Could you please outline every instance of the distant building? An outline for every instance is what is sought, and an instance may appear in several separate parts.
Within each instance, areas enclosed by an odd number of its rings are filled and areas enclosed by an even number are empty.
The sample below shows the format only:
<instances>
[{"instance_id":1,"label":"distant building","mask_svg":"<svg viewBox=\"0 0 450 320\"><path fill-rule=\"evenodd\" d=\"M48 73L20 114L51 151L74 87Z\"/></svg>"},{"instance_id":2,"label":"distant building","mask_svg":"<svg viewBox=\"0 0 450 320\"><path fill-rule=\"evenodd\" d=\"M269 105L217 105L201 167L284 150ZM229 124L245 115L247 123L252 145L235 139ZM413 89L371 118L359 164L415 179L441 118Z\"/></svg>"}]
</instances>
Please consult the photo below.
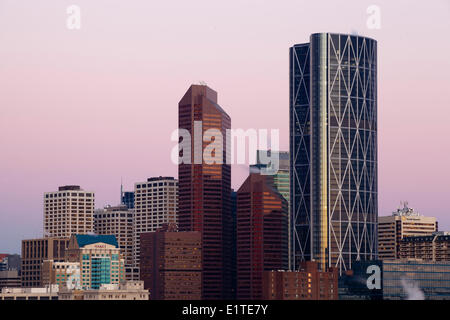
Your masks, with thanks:
<instances>
[{"instance_id":1,"label":"distant building","mask_svg":"<svg viewBox=\"0 0 450 320\"><path fill-rule=\"evenodd\" d=\"M0 301L3 300L58 300L58 293L59 289L57 285L45 287L23 288L5 288L1 289L0 296Z\"/></svg>"},{"instance_id":2,"label":"distant building","mask_svg":"<svg viewBox=\"0 0 450 320\"><path fill-rule=\"evenodd\" d=\"M125 262L125 275L127 280L137 280L139 277L139 270L134 265L134 217L134 210L129 208L125 205L121 205L117 206L107 206L103 209L96 210L94 214L94 228L95 234L102 235L115 235Z\"/></svg>"},{"instance_id":3,"label":"distant building","mask_svg":"<svg viewBox=\"0 0 450 320\"><path fill-rule=\"evenodd\" d=\"M0 271L9 270L16 270L20 271L21 265L21 260L20 255L16 254L0 254Z\"/></svg>"},{"instance_id":4,"label":"distant building","mask_svg":"<svg viewBox=\"0 0 450 320\"><path fill-rule=\"evenodd\" d=\"M263 300L338 300L338 270L331 268L327 271L320 271L316 262L308 261L303 263L298 271L265 271L263 274Z\"/></svg>"},{"instance_id":5,"label":"distant building","mask_svg":"<svg viewBox=\"0 0 450 320\"><path fill-rule=\"evenodd\" d=\"M421 259L426 261L443 262L450 262L450 232L436 232L428 236L415 236L403 238L400 242L400 258L405 259Z\"/></svg>"},{"instance_id":6,"label":"distant building","mask_svg":"<svg viewBox=\"0 0 450 320\"><path fill-rule=\"evenodd\" d=\"M284 198L273 186L272 177L252 172L239 189L237 195L237 299L246 300L261 299L263 292L263 272L273 270L286 270L288 266L288 231L287 227L288 219L287 202Z\"/></svg>"},{"instance_id":7,"label":"distant building","mask_svg":"<svg viewBox=\"0 0 450 320\"><path fill-rule=\"evenodd\" d=\"M120 284L102 284L99 289L77 290L72 290L65 288L60 289L58 294L59 300L149 300L149 291L144 289L143 281L128 281Z\"/></svg>"},{"instance_id":8,"label":"distant building","mask_svg":"<svg viewBox=\"0 0 450 320\"><path fill-rule=\"evenodd\" d=\"M22 240L21 265L21 279L22 287L40 287L43 285L41 280L42 272L42 264L44 260L52 260L56 262L60 262L64 261L65 255L65 250L67 247L69 240L68 238L51 237L53 238L47 238Z\"/></svg>"},{"instance_id":9,"label":"distant building","mask_svg":"<svg viewBox=\"0 0 450 320\"><path fill-rule=\"evenodd\" d=\"M145 284L145 288L150 290L150 300L201 300L202 284L201 280L202 276L202 249L201 234L198 232L176 232L176 225L170 225L155 232L145 233L141 233L141 248L140 271L141 279Z\"/></svg>"},{"instance_id":10,"label":"distant building","mask_svg":"<svg viewBox=\"0 0 450 320\"><path fill-rule=\"evenodd\" d=\"M134 192L130 191L126 191L122 193L121 200L121 204L125 205L128 209L133 209L134 207Z\"/></svg>"},{"instance_id":11,"label":"distant building","mask_svg":"<svg viewBox=\"0 0 450 320\"><path fill-rule=\"evenodd\" d=\"M125 281L124 268L124 260L121 255L117 240L114 235L86 235L76 234L71 237L66 250L65 259L66 262L77 262L80 266L80 280L82 289L99 289L102 284L118 284Z\"/></svg>"},{"instance_id":12,"label":"distant building","mask_svg":"<svg viewBox=\"0 0 450 320\"><path fill-rule=\"evenodd\" d=\"M413 236L423 236L430 235L438 230L438 225L436 218L423 216L408 207L408 203L404 202L403 208L400 208L390 216L380 216L378 219L378 249L379 259L383 260L390 259L400 259L400 243L403 238Z\"/></svg>"},{"instance_id":13,"label":"distant building","mask_svg":"<svg viewBox=\"0 0 450 320\"><path fill-rule=\"evenodd\" d=\"M2 270L4 271L0 271L0 289L6 287L21 287L21 278L20 274L18 270Z\"/></svg>"},{"instance_id":14,"label":"distant building","mask_svg":"<svg viewBox=\"0 0 450 320\"><path fill-rule=\"evenodd\" d=\"M55 192L48 192L44 193L44 237L64 237L68 238L73 234L83 234L92 233L94 230L93 216L95 204L95 193L82 190L79 186L62 186Z\"/></svg>"},{"instance_id":15,"label":"distant building","mask_svg":"<svg viewBox=\"0 0 450 320\"><path fill-rule=\"evenodd\" d=\"M172 177L161 177L148 178L146 182L140 182L135 184L135 201L134 240L134 250L133 259L135 268L139 266L140 248L140 234L144 232L153 232L160 228L165 224L170 223L177 223L178 199L178 181Z\"/></svg>"}]
</instances>

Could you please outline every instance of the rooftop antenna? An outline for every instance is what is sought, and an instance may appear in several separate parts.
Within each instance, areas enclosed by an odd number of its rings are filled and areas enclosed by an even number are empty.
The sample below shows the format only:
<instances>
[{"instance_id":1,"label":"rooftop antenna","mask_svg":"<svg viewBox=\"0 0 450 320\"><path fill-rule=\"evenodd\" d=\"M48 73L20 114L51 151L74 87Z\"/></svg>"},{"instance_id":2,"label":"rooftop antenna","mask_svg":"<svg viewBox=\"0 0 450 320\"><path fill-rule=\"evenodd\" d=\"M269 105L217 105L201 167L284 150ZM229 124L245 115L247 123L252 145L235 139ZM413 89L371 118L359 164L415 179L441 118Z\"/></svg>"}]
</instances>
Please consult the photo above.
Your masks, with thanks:
<instances>
[{"instance_id":1,"label":"rooftop antenna","mask_svg":"<svg viewBox=\"0 0 450 320\"><path fill-rule=\"evenodd\" d=\"M123 205L121 204L123 204L123 181L121 176L121 182L120 195L120 199L119 204Z\"/></svg>"}]
</instances>

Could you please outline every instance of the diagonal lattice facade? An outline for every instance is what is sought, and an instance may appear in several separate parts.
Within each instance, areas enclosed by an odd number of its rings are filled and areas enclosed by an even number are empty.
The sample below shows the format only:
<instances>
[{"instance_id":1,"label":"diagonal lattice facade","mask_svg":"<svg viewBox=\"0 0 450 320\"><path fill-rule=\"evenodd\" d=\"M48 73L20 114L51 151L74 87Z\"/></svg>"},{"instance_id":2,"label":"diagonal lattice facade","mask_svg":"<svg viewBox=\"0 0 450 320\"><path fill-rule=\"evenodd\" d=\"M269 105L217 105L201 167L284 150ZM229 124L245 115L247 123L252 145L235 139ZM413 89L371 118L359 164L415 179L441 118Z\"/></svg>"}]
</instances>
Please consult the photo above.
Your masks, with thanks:
<instances>
[{"instance_id":1,"label":"diagonal lattice facade","mask_svg":"<svg viewBox=\"0 0 450 320\"><path fill-rule=\"evenodd\" d=\"M292 231L296 242L292 253L293 269L300 261L313 259L319 262L322 267L338 267L341 272L351 268L352 261L377 258L377 50L376 41L364 37L335 34L312 34L310 44L297 45L291 48L291 163L292 171L291 212L294 227Z\"/></svg>"}]
</instances>

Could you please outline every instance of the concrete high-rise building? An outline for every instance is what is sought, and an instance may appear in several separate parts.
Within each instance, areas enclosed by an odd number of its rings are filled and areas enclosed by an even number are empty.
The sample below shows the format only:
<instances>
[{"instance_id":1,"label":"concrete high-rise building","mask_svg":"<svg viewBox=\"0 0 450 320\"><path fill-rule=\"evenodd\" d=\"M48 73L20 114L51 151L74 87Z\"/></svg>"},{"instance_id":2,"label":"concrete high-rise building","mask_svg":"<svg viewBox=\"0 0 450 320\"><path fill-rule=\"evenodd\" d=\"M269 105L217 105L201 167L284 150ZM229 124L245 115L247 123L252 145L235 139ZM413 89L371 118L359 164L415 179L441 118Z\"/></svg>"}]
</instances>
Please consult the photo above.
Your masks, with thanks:
<instances>
[{"instance_id":1,"label":"concrete high-rise building","mask_svg":"<svg viewBox=\"0 0 450 320\"><path fill-rule=\"evenodd\" d=\"M288 212L290 212L290 204L289 206L290 198L290 161L289 152L284 151L275 152L278 154L278 170L276 174L272 175L273 180L273 185L277 190L288 202ZM267 167L267 164L264 164L261 158L260 153L266 152L268 157L274 157L274 151L268 150L267 151L261 150L257 150L257 159L255 165L250 165L250 173L260 173L262 168ZM291 240L292 232L288 232L288 254L289 263L288 268L291 269L291 259L293 253L291 247L292 238ZM289 213L288 218L288 230L292 230L291 223L291 216Z\"/></svg>"},{"instance_id":2,"label":"concrete high-rise building","mask_svg":"<svg viewBox=\"0 0 450 320\"><path fill-rule=\"evenodd\" d=\"M237 299L245 300L262 299L263 291L263 272L273 270L286 270L288 266L288 206L287 201L273 186L273 176L251 173L239 189L237 195Z\"/></svg>"},{"instance_id":3,"label":"concrete high-rise building","mask_svg":"<svg viewBox=\"0 0 450 320\"><path fill-rule=\"evenodd\" d=\"M159 177L148 178L146 182L135 183L134 234L134 259L134 266L139 268L140 248L140 234L144 232L153 232L160 228L165 224L170 223L177 223L178 199L178 181L172 177Z\"/></svg>"},{"instance_id":4,"label":"concrete high-rise building","mask_svg":"<svg viewBox=\"0 0 450 320\"><path fill-rule=\"evenodd\" d=\"M297 269L301 261L316 260L323 271L328 267L338 267L340 271L351 269L352 261L358 260L375 259L377 255L377 219L378 215L377 196L377 42L369 38L353 35L326 33L311 34L309 43L295 45L290 48L290 111L291 205L293 259L292 268Z\"/></svg>"},{"instance_id":5,"label":"concrete high-rise building","mask_svg":"<svg viewBox=\"0 0 450 320\"><path fill-rule=\"evenodd\" d=\"M263 300L338 300L338 273L336 268L331 268L326 271L320 271L316 262L310 261L302 263L298 271L265 271L263 275Z\"/></svg>"},{"instance_id":6,"label":"concrete high-rise building","mask_svg":"<svg viewBox=\"0 0 450 320\"><path fill-rule=\"evenodd\" d=\"M118 206L107 206L103 209L96 210L94 214L94 233L100 235L114 235L116 238L123 257L125 261L125 275L127 280L138 280L139 276L139 272L138 268L134 266L134 210L129 208L125 205L120 205Z\"/></svg>"},{"instance_id":7,"label":"concrete high-rise building","mask_svg":"<svg viewBox=\"0 0 450 320\"><path fill-rule=\"evenodd\" d=\"M180 155L184 162L180 163L178 168L179 178L179 231L198 231L202 233L203 255L203 274L202 295L203 299L228 299L232 297L232 245L232 229L233 220L231 213L230 197L231 193L231 167L227 159L227 150L230 145L227 138L227 129L231 129L231 117L218 105L217 92L204 85L192 85L179 102L179 130L185 132L189 132L190 138L189 148L180 150ZM216 154L217 149L209 154L205 151L213 139L219 144L220 134L222 138L222 152Z\"/></svg>"},{"instance_id":8,"label":"concrete high-rise building","mask_svg":"<svg viewBox=\"0 0 450 320\"><path fill-rule=\"evenodd\" d=\"M378 249L379 259L383 260L400 258L400 244L402 239L406 237L417 236L424 236L431 235L438 230L438 223L434 217L426 217L419 214L419 213L408 207L408 205L405 201L402 208L400 208L389 216L380 216L378 219Z\"/></svg>"},{"instance_id":9,"label":"concrete high-rise building","mask_svg":"<svg viewBox=\"0 0 450 320\"><path fill-rule=\"evenodd\" d=\"M124 263L117 240L114 235L89 235L75 234L70 239L65 254L65 262L75 262L80 264L80 285L82 289L99 289L102 284L119 284L125 281L124 268Z\"/></svg>"},{"instance_id":10,"label":"concrete high-rise building","mask_svg":"<svg viewBox=\"0 0 450 320\"><path fill-rule=\"evenodd\" d=\"M22 240L22 245L21 258L22 262L21 271L21 277L22 287L38 287L42 286L42 265L44 260L52 260L56 262L62 262L65 258L65 251L68 244L69 238L42 238L40 239Z\"/></svg>"},{"instance_id":11,"label":"concrete high-rise building","mask_svg":"<svg viewBox=\"0 0 450 320\"><path fill-rule=\"evenodd\" d=\"M64 237L68 238L73 234L83 234L92 233L94 228L93 218L95 203L95 196L94 192L83 191L79 186L62 186L55 192L48 192L44 193L44 237Z\"/></svg>"},{"instance_id":12,"label":"concrete high-rise building","mask_svg":"<svg viewBox=\"0 0 450 320\"><path fill-rule=\"evenodd\" d=\"M176 225L172 224L159 229L155 232L145 233L141 233L141 256L140 263L141 279L145 284L145 288L150 290L150 300L201 300L202 270L202 253L201 234L198 232L177 232Z\"/></svg>"},{"instance_id":13,"label":"concrete high-rise building","mask_svg":"<svg viewBox=\"0 0 450 320\"><path fill-rule=\"evenodd\" d=\"M437 262L450 261L450 232L436 232L431 235L425 236L410 236L403 238L400 242L400 250L399 254L401 259L421 259L421 260Z\"/></svg>"}]
</instances>

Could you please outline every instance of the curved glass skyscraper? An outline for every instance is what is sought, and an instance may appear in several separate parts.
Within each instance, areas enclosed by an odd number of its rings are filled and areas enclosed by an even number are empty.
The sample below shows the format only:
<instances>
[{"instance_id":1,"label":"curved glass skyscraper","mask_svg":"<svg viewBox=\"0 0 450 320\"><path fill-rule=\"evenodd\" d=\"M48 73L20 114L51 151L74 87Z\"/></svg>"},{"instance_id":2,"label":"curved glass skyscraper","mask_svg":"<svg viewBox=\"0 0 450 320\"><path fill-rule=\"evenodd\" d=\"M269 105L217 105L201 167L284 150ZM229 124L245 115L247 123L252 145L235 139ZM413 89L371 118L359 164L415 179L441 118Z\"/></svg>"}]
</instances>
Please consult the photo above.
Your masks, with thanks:
<instances>
[{"instance_id":1,"label":"curved glass skyscraper","mask_svg":"<svg viewBox=\"0 0 450 320\"><path fill-rule=\"evenodd\" d=\"M291 197L292 241L291 246L292 268L296 269L302 260L316 260L323 270L328 267L338 267L341 272L351 268L352 261L377 258L377 52L377 42L371 39L354 35L320 33L311 35L310 43L295 45L290 48L290 125Z\"/></svg>"}]
</instances>

